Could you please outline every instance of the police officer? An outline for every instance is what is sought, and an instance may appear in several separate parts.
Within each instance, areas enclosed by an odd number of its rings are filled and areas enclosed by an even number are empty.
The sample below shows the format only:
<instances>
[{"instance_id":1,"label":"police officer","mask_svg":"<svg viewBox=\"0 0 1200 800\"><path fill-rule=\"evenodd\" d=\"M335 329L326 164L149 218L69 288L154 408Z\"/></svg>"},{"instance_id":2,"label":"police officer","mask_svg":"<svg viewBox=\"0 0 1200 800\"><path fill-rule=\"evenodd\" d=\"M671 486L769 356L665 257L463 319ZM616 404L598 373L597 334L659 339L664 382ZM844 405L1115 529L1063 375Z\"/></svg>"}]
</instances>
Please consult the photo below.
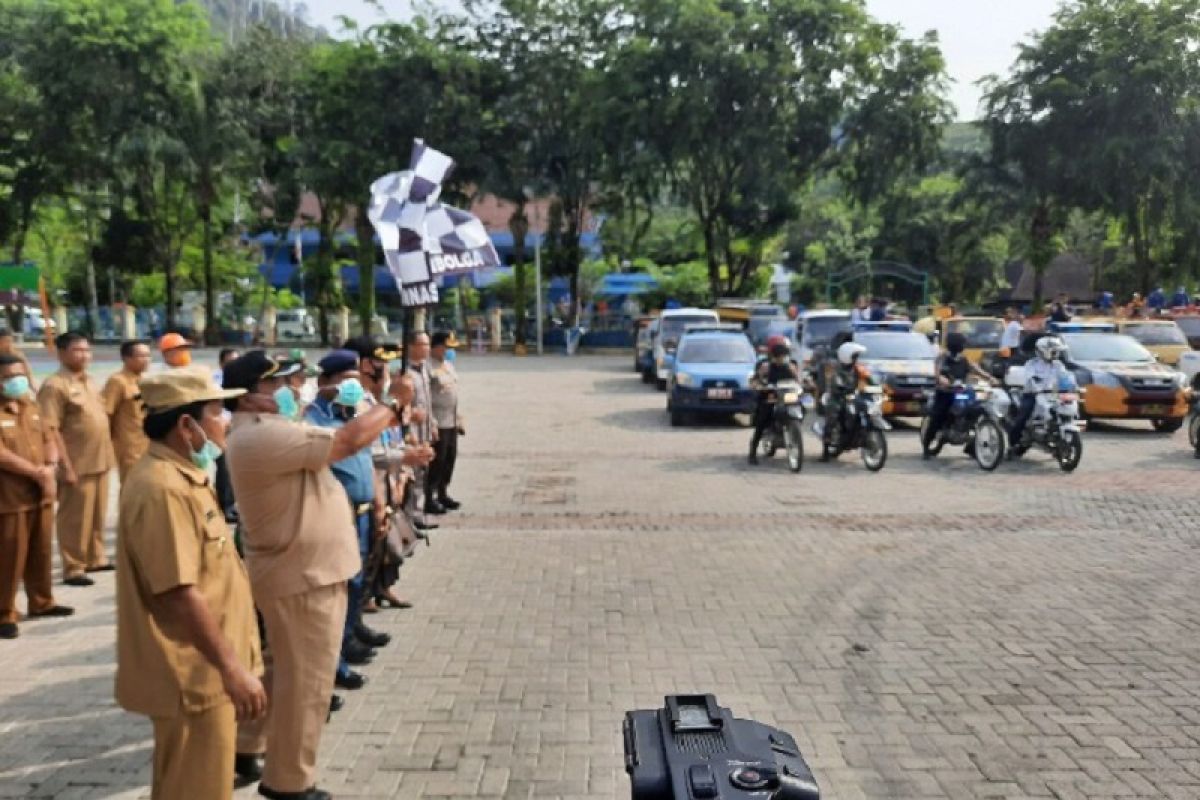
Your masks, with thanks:
<instances>
[{"instance_id":1,"label":"police officer","mask_svg":"<svg viewBox=\"0 0 1200 800\"><path fill-rule=\"evenodd\" d=\"M433 426L437 429L437 437L434 443L435 457L429 468L425 489L425 508L429 509L433 505L439 505L447 510L458 510L462 504L448 495L448 487L452 479L457 459L459 436L465 433L464 421L458 409L458 378L451 356L458 344L453 332L437 331L431 337L429 362L430 406Z\"/></svg>"},{"instance_id":2,"label":"police officer","mask_svg":"<svg viewBox=\"0 0 1200 800\"><path fill-rule=\"evenodd\" d=\"M410 414L409 432L416 444L428 444L436 447L439 432L433 422L432 411L432 392L428 360L430 352L430 335L423 331L415 331L410 334L407 342L409 367L408 372L412 377L415 394ZM429 469L416 469L415 474L416 487L420 489L421 496L427 495L429 476ZM425 514L443 514L448 510L436 501L424 503L422 509ZM421 526L426 523L422 519Z\"/></svg>"},{"instance_id":3,"label":"police officer","mask_svg":"<svg viewBox=\"0 0 1200 800\"><path fill-rule=\"evenodd\" d=\"M749 449L748 462L752 465L758 464L757 453L762 437L771 425L775 399L770 397L769 387L788 381L800 381L800 367L791 357L791 350L788 340L783 335L772 335L767 342L767 357L758 364L751 380L751 387L758 391L754 419L754 428Z\"/></svg>"},{"instance_id":4,"label":"police officer","mask_svg":"<svg viewBox=\"0 0 1200 800\"><path fill-rule=\"evenodd\" d=\"M86 371L92 356L89 341L79 332L65 332L55 340L61 369L42 384L38 397L43 422L54 434L60 460L59 503L56 522L65 584L88 587L95 582L84 573L111 570L103 540L108 498L108 474L115 463L108 418L99 389Z\"/></svg>"},{"instance_id":5,"label":"police officer","mask_svg":"<svg viewBox=\"0 0 1200 800\"><path fill-rule=\"evenodd\" d=\"M55 468L57 448L49 430L45 428L31 391L25 363L12 354L0 354L0 638L10 639L18 637L16 598L19 583L23 581L28 603L28 617L70 616L74 609L55 604L52 592L52 512L56 493Z\"/></svg>"},{"instance_id":6,"label":"police officer","mask_svg":"<svg viewBox=\"0 0 1200 800\"><path fill-rule=\"evenodd\" d=\"M12 331L4 327L0 326L0 355L7 355L15 357L24 364L27 377L32 382L32 370L27 358L21 350L17 348Z\"/></svg>"},{"instance_id":7,"label":"police officer","mask_svg":"<svg viewBox=\"0 0 1200 800\"><path fill-rule=\"evenodd\" d=\"M104 387L102 394L109 419L112 438L120 478L123 484L129 471L147 450L148 440L143 430L144 410L139 384L140 379L150 365L150 349L146 344L138 341L125 341L119 349L124 367L110 377Z\"/></svg>"},{"instance_id":8,"label":"police officer","mask_svg":"<svg viewBox=\"0 0 1200 800\"><path fill-rule=\"evenodd\" d=\"M257 349L231 362L224 371L224 387L248 390L235 401L227 457L243 528L245 555L255 601L264 621L274 672L268 678L272 706L261 729L245 728L239 732L238 753L266 753L259 794L289 800L322 800L330 796L315 787L316 758L329 707L347 610L347 581L361 569L361 558L345 492L328 467L370 445L386 428L398 423L400 410L394 401L377 405L334 430L294 422L280 412L295 406L295 398L280 373L279 364Z\"/></svg>"},{"instance_id":9,"label":"police officer","mask_svg":"<svg viewBox=\"0 0 1200 800\"><path fill-rule=\"evenodd\" d=\"M262 658L248 579L208 476L208 468L225 443L222 401L245 393L215 388L205 369L179 369L146 378L141 387L148 414L143 425L150 441L147 452L128 472L121 495L117 557L117 702L126 710L151 717L154 733L152 797L166 800L185 797L231 798L237 719L251 720L264 715L268 698L261 682Z\"/></svg>"},{"instance_id":10,"label":"police officer","mask_svg":"<svg viewBox=\"0 0 1200 800\"><path fill-rule=\"evenodd\" d=\"M934 457L932 446L945 423L951 410L957 385L964 385L969 376L974 375L991 384L998 382L981 368L971 362L964 354L967 339L963 333L955 332L949 334L946 339L946 349L935 362L936 387L929 413L929 423L926 427L922 441L923 457L929 459ZM968 455L972 454L968 448Z\"/></svg>"},{"instance_id":11,"label":"police officer","mask_svg":"<svg viewBox=\"0 0 1200 800\"><path fill-rule=\"evenodd\" d=\"M334 475L346 490L348 511L356 529L356 542L360 556L359 570L348 582L348 605L335 684L346 689L360 689L366 679L349 667L368 663L375 654L373 648L387 646L391 637L371 629L362 622L364 595L364 566L371 549L374 529L381 529L384 522L382 498L378 496L370 444L331 466ZM337 429L353 418L366 393L359 379L357 354L347 350L334 350L318 362L317 396L304 412L304 421L319 427Z\"/></svg>"}]
</instances>

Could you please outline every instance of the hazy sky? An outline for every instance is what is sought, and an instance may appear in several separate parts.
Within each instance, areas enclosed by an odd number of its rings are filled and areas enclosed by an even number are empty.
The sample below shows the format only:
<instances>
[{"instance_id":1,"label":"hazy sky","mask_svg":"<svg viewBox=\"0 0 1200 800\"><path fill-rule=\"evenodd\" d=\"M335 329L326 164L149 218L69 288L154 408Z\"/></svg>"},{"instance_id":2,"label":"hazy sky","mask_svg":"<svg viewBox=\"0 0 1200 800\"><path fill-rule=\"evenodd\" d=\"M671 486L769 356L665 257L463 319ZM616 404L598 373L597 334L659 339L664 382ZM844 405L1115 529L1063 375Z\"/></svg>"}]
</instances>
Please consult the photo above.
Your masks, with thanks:
<instances>
[{"instance_id":1,"label":"hazy sky","mask_svg":"<svg viewBox=\"0 0 1200 800\"><path fill-rule=\"evenodd\" d=\"M972 119L978 111L979 95L975 82L986 74L1006 72L1015 57L1014 46L1031 32L1046 27L1057 3L1053 0L900 0L866 0L871 12L881 20L900 24L914 37L929 29L938 30L953 83L952 96L961 118ZM366 25L379 20L379 15L363 0L304 0L309 8L310 20L335 33L339 27L334 20L339 13L353 17ZM406 18L412 13L410 0L379 0L389 17ZM446 7L454 0L435 0L434 5Z\"/></svg>"}]
</instances>

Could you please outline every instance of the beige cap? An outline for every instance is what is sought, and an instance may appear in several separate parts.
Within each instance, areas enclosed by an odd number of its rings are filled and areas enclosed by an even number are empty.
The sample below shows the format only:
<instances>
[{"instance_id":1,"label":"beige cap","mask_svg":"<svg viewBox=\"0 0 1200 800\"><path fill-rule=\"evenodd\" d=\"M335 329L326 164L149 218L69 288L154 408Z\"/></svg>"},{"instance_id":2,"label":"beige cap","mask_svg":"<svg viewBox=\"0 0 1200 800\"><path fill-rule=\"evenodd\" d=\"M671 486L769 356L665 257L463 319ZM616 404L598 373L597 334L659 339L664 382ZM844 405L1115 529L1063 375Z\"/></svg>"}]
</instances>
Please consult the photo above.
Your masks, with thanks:
<instances>
[{"instance_id":1,"label":"beige cap","mask_svg":"<svg viewBox=\"0 0 1200 800\"><path fill-rule=\"evenodd\" d=\"M148 413L159 413L194 403L216 401L240 396L246 393L245 389L220 389L214 383L211 373L203 366L177 369L148 376L140 381L139 388Z\"/></svg>"}]
</instances>

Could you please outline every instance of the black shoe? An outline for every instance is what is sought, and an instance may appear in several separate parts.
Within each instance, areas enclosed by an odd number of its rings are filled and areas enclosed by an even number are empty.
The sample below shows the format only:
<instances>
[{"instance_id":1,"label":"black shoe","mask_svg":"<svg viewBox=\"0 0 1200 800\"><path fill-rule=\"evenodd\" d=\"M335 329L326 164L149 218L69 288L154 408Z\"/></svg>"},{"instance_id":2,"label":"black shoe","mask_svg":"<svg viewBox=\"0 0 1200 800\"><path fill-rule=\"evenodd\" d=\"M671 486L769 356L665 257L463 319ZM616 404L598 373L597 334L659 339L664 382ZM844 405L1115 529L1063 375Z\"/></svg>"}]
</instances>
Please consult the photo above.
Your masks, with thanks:
<instances>
[{"instance_id":1,"label":"black shoe","mask_svg":"<svg viewBox=\"0 0 1200 800\"><path fill-rule=\"evenodd\" d=\"M60 605L56 605L46 609L35 612L31 612L27 615L31 618L43 618L66 617L70 616L74 614L74 608Z\"/></svg>"},{"instance_id":2,"label":"black shoe","mask_svg":"<svg viewBox=\"0 0 1200 800\"><path fill-rule=\"evenodd\" d=\"M248 783L261 779L263 771L262 756L258 754L251 754L237 753L235 755L234 772L237 777Z\"/></svg>"},{"instance_id":3,"label":"black shoe","mask_svg":"<svg viewBox=\"0 0 1200 800\"><path fill-rule=\"evenodd\" d=\"M330 714L340 711L344 705L344 699L339 695L335 694L331 695L329 709Z\"/></svg>"},{"instance_id":4,"label":"black shoe","mask_svg":"<svg viewBox=\"0 0 1200 800\"><path fill-rule=\"evenodd\" d=\"M77 587L87 587L95 585L95 581L85 575L77 575L64 579L64 584Z\"/></svg>"},{"instance_id":5,"label":"black shoe","mask_svg":"<svg viewBox=\"0 0 1200 800\"><path fill-rule=\"evenodd\" d=\"M0 623L0 639L17 639L19 634L18 624L9 622L11 623Z\"/></svg>"},{"instance_id":6,"label":"black shoe","mask_svg":"<svg viewBox=\"0 0 1200 800\"><path fill-rule=\"evenodd\" d=\"M434 500L428 500L424 506L424 512L427 514L442 515L447 513L447 508Z\"/></svg>"},{"instance_id":7,"label":"black shoe","mask_svg":"<svg viewBox=\"0 0 1200 800\"><path fill-rule=\"evenodd\" d=\"M758 460L757 456L755 452L751 452L748 456L748 464L753 465L758 465Z\"/></svg>"},{"instance_id":8,"label":"black shoe","mask_svg":"<svg viewBox=\"0 0 1200 800\"><path fill-rule=\"evenodd\" d=\"M419 531L423 531L438 530L439 525L416 520L412 520L412 524L415 529Z\"/></svg>"},{"instance_id":9,"label":"black shoe","mask_svg":"<svg viewBox=\"0 0 1200 800\"><path fill-rule=\"evenodd\" d=\"M354 637L360 642L370 647L375 648L383 647L391 642L391 636L386 633L376 631L361 623L354 628Z\"/></svg>"},{"instance_id":10,"label":"black shoe","mask_svg":"<svg viewBox=\"0 0 1200 800\"><path fill-rule=\"evenodd\" d=\"M258 789L259 794L272 800L332 800L332 795L322 790L318 789L314 786L302 792L281 792L270 788L260 783Z\"/></svg>"},{"instance_id":11,"label":"black shoe","mask_svg":"<svg viewBox=\"0 0 1200 800\"><path fill-rule=\"evenodd\" d=\"M335 677L335 685L339 688L347 690L356 690L360 689L365 685L367 681L366 677L359 673L350 670L344 675L339 673Z\"/></svg>"},{"instance_id":12,"label":"black shoe","mask_svg":"<svg viewBox=\"0 0 1200 800\"><path fill-rule=\"evenodd\" d=\"M359 666L370 663L376 654L374 650L366 645L352 639L350 642L343 646L342 651L342 655L348 664Z\"/></svg>"},{"instance_id":13,"label":"black shoe","mask_svg":"<svg viewBox=\"0 0 1200 800\"><path fill-rule=\"evenodd\" d=\"M452 511L459 510L463 504L447 496L444 496L439 499L440 504L447 509Z\"/></svg>"}]
</instances>

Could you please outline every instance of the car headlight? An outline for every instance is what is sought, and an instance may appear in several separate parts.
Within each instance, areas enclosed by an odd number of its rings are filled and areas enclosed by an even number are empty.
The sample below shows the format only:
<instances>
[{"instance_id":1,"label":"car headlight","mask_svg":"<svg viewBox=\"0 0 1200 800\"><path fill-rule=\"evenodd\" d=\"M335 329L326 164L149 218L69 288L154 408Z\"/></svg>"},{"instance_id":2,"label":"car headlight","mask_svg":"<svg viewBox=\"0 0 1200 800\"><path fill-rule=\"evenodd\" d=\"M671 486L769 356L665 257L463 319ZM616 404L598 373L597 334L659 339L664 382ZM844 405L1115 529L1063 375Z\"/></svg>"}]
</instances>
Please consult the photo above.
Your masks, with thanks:
<instances>
[{"instance_id":1,"label":"car headlight","mask_svg":"<svg viewBox=\"0 0 1200 800\"><path fill-rule=\"evenodd\" d=\"M1122 384L1117 377L1110 373L1099 371L1092 372L1092 383L1096 386L1104 388L1119 388Z\"/></svg>"},{"instance_id":2,"label":"car headlight","mask_svg":"<svg viewBox=\"0 0 1200 800\"><path fill-rule=\"evenodd\" d=\"M690 387L694 385L694 379L690 374L683 372L677 372L675 376L675 381L678 386L685 387Z\"/></svg>"},{"instance_id":3,"label":"car headlight","mask_svg":"<svg viewBox=\"0 0 1200 800\"><path fill-rule=\"evenodd\" d=\"M1174 378L1179 389L1188 389L1188 378L1183 372L1175 372Z\"/></svg>"}]
</instances>

